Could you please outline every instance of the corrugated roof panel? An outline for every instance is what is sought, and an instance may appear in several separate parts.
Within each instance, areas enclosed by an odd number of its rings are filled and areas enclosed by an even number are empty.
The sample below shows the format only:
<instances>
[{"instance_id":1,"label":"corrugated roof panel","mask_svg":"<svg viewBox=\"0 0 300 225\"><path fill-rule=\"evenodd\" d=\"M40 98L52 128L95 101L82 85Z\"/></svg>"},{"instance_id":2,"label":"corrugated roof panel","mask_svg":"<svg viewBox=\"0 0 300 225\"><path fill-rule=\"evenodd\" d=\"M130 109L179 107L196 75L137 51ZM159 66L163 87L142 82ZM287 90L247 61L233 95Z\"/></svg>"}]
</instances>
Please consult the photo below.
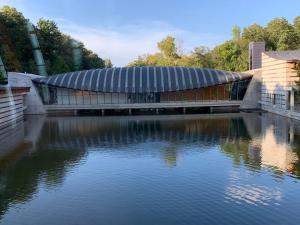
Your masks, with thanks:
<instances>
[{"instance_id":1,"label":"corrugated roof panel","mask_svg":"<svg viewBox=\"0 0 300 225\"><path fill-rule=\"evenodd\" d=\"M194 68L187 68L190 72L191 73L192 83L192 87L193 89L198 87L197 76L196 72Z\"/></svg>"},{"instance_id":2,"label":"corrugated roof panel","mask_svg":"<svg viewBox=\"0 0 300 225\"><path fill-rule=\"evenodd\" d=\"M97 71L96 69L92 75L91 85L91 89L92 91L96 91L98 90L97 85L97 80L98 76L101 72L100 68L99 70L98 68Z\"/></svg>"},{"instance_id":3,"label":"corrugated roof panel","mask_svg":"<svg viewBox=\"0 0 300 225\"><path fill-rule=\"evenodd\" d=\"M111 80L111 86L112 92L118 92L119 88L119 81L121 80L119 80L121 68L115 68L114 73L114 79Z\"/></svg>"},{"instance_id":4,"label":"corrugated roof panel","mask_svg":"<svg viewBox=\"0 0 300 225\"><path fill-rule=\"evenodd\" d=\"M154 76L155 76L154 72L154 68L152 67L148 67L149 69L149 91L148 89L149 93L151 90L155 90Z\"/></svg>"},{"instance_id":5,"label":"corrugated roof panel","mask_svg":"<svg viewBox=\"0 0 300 225\"><path fill-rule=\"evenodd\" d=\"M81 83L81 89L84 90L88 90L90 74L93 72L91 70L87 70L89 71L86 71L83 77L83 81Z\"/></svg>"},{"instance_id":6,"label":"corrugated roof panel","mask_svg":"<svg viewBox=\"0 0 300 225\"><path fill-rule=\"evenodd\" d=\"M148 92L148 84L147 80L148 74L147 70L148 72L148 67L142 67L140 70L142 82L140 83L142 84L141 88L141 92L145 93Z\"/></svg>"},{"instance_id":7,"label":"corrugated roof panel","mask_svg":"<svg viewBox=\"0 0 300 225\"><path fill-rule=\"evenodd\" d=\"M126 79L126 75L128 68L126 67L127 68L123 68L121 72L121 79L120 83L119 92L123 92L122 93L126 92L125 89Z\"/></svg>"},{"instance_id":8,"label":"corrugated roof panel","mask_svg":"<svg viewBox=\"0 0 300 225\"><path fill-rule=\"evenodd\" d=\"M127 74L128 78L127 83L127 91L125 92L135 92L135 88L133 84L134 81L135 83L135 71L134 69L136 68L130 67L129 66Z\"/></svg>"},{"instance_id":9,"label":"corrugated roof panel","mask_svg":"<svg viewBox=\"0 0 300 225\"><path fill-rule=\"evenodd\" d=\"M71 72L64 74L55 75L50 77L34 79L34 82L53 86L83 90L89 90L101 92L117 92L122 93L127 92L131 93L152 92L162 92L186 90L222 84L240 80L250 79L253 75L247 74L210 69L206 69L187 67L126 67L122 68L92 69L93 70Z\"/></svg>"},{"instance_id":10,"label":"corrugated roof panel","mask_svg":"<svg viewBox=\"0 0 300 225\"><path fill-rule=\"evenodd\" d=\"M171 78L171 82L170 86L171 84L171 89L173 90L177 90L178 88L176 84L177 78L176 68L175 67L171 67L170 70L170 75L171 73L170 80Z\"/></svg>"}]
</instances>

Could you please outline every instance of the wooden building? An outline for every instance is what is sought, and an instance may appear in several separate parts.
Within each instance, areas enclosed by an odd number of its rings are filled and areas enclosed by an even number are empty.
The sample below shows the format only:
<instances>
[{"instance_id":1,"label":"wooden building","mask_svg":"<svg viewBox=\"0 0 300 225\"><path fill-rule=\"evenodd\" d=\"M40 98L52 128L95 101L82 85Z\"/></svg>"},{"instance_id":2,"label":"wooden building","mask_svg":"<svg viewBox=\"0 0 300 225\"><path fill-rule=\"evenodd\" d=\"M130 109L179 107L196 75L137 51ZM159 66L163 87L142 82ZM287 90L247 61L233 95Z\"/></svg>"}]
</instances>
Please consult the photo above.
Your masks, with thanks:
<instances>
[{"instance_id":1,"label":"wooden building","mask_svg":"<svg viewBox=\"0 0 300 225\"><path fill-rule=\"evenodd\" d=\"M298 85L299 77L297 73L297 67L300 60L300 51L277 51L275 52L263 52L262 55L261 80L262 83L261 88L261 98L260 103L262 109L271 112L278 114L295 118L300 118L300 110L298 115L297 99L295 103L295 101L298 90Z\"/></svg>"}]
</instances>

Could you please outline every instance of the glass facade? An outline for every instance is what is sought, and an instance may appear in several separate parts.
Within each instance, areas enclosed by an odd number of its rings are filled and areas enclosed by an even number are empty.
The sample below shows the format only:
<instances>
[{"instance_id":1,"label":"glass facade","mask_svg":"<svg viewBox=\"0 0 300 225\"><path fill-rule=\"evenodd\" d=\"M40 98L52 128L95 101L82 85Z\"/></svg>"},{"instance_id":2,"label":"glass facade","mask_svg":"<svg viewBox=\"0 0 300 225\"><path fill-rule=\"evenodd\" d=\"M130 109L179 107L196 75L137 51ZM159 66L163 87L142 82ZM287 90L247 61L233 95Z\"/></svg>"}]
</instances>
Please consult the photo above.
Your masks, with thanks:
<instances>
[{"instance_id":1,"label":"glass facade","mask_svg":"<svg viewBox=\"0 0 300 225\"><path fill-rule=\"evenodd\" d=\"M77 105L82 104L86 105L107 104L118 104L151 103L161 103L184 102L194 102L225 101L242 101L246 92L250 79L246 80L243 80L226 84L197 89L186 90L182 91L160 92L131 93L117 93L101 92L83 91L71 89L48 86L49 92L49 99L47 100L43 96L42 86L38 84L37 85L39 92L42 97L44 104L49 105Z\"/></svg>"}]
</instances>

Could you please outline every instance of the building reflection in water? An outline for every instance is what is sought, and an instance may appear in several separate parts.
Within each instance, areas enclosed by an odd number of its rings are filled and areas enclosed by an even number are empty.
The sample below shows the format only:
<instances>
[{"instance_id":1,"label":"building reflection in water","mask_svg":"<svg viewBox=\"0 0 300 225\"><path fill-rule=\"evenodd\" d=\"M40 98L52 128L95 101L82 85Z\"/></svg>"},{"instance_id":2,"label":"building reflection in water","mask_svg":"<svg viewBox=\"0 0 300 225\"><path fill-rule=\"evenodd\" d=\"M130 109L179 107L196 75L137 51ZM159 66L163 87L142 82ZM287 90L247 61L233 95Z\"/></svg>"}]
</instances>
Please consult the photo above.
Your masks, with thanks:
<instances>
[{"instance_id":1,"label":"building reflection in water","mask_svg":"<svg viewBox=\"0 0 300 225\"><path fill-rule=\"evenodd\" d=\"M287 172L299 175L299 171L297 171L297 165L299 161L299 149L295 145L295 134L300 133L300 130L298 130L298 122L289 120L289 119L275 115L271 117L266 114L262 114L261 119L262 131L260 136L252 140L249 146L249 153L252 158L256 161L261 161L261 166L272 168L276 172L280 174L280 172Z\"/></svg>"},{"instance_id":2,"label":"building reflection in water","mask_svg":"<svg viewBox=\"0 0 300 225\"><path fill-rule=\"evenodd\" d=\"M90 150L97 151L108 151L114 154L119 154L125 157L137 157L145 155L162 158L167 166L174 167L180 163L180 158L190 153L201 153L213 149L216 145L220 151L232 159L236 166L245 165L249 170L258 171L265 167L270 168L276 174L283 175L287 171L299 176L300 166L299 160L300 152L300 126L298 122L292 122L282 117L266 114L221 114L217 115L197 115L119 117L28 117L25 122L19 124L14 128L6 128L0 135L0 214L4 213L11 202L17 203L27 201L36 192L40 182L44 182L47 188L52 188L63 183L66 175L73 167L86 158ZM243 186L228 186L227 193L228 197L236 200L240 198L255 202L260 201L264 202L269 198L280 198L280 194L263 188ZM165 143L165 148L143 148L143 144L161 142ZM262 200L255 200L255 196L264 196ZM141 144L141 148L131 147Z\"/></svg>"},{"instance_id":3,"label":"building reflection in water","mask_svg":"<svg viewBox=\"0 0 300 225\"><path fill-rule=\"evenodd\" d=\"M251 130L252 126L257 126L259 123L260 129L256 132L249 132L252 140L240 139L234 142L230 141L221 145L222 151L227 155L233 158L234 163L237 165L243 164L252 170L259 170L264 167L271 169L277 176L283 175L284 172L288 172L299 176L299 164L300 150L299 145L300 123L297 121L292 121L283 117L275 115L263 114L259 117L249 119L252 121L247 123L248 118L244 116L244 121L246 121L246 126L248 130Z\"/></svg>"}]
</instances>

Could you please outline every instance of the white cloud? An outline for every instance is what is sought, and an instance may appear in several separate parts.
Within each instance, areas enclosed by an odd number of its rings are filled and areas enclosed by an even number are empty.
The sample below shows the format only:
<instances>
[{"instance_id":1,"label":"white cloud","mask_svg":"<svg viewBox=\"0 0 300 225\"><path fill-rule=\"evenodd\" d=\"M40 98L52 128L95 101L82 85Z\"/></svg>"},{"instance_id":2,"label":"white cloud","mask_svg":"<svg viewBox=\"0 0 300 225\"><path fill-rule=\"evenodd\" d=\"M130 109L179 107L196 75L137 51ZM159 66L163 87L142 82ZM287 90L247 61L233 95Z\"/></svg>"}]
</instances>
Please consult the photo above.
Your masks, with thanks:
<instances>
[{"instance_id":1,"label":"white cloud","mask_svg":"<svg viewBox=\"0 0 300 225\"><path fill-rule=\"evenodd\" d=\"M167 23L157 21L145 22L114 27L101 27L95 28L93 27L79 26L70 22L62 20L56 20L60 28L64 32L79 40L85 44L87 48L92 50L98 54L103 58L110 58L115 66L123 66L136 58L140 55L157 51L156 44L168 35L175 36L180 41L189 41L183 44L186 46L185 51L189 51L193 47L201 45L212 46L222 41L224 38L212 35L204 34L206 35L197 34L175 27Z\"/></svg>"}]
</instances>

